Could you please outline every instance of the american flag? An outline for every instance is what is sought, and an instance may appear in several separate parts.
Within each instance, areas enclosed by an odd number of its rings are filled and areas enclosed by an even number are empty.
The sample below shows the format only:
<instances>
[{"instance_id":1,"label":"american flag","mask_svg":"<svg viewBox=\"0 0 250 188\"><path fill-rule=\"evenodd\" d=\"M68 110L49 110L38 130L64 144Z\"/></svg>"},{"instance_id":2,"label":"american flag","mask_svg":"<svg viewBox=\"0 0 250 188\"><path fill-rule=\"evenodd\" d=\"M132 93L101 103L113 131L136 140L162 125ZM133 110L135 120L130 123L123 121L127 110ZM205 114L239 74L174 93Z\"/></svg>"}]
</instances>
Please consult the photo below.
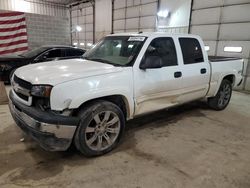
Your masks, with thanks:
<instances>
[{"instance_id":1,"label":"american flag","mask_svg":"<svg viewBox=\"0 0 250 188\"><path fill-rule=\"evenodd\" d=\"M27 32L26 29L25 14L21 12L3 12L5 13L0 13L0 57L1 55L14 54L12 53L18 54L23 53L23 52L28 50Z\"/></svg>"}]
</instances>

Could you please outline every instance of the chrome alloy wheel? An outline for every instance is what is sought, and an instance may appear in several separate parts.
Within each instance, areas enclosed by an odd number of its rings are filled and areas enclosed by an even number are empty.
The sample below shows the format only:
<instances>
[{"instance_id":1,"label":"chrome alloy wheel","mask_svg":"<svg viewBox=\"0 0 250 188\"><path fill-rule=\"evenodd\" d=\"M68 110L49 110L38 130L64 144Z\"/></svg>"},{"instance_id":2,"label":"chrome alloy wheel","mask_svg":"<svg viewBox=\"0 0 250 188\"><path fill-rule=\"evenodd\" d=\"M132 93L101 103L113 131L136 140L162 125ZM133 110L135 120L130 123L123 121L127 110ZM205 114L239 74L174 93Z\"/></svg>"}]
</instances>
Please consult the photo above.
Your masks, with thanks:
<instances>
[{"instance_id":1,"label":"chrome alloy wheel","mask_svg":"<svg viewBox=\"0 0 250 188\"><path fill-rule=\"evenodd\" d=\"M104 111L95 115L88 125L85 130L85 140L88 147L93 150L97 151L101 151L106 149L110 147L115 142L119 135L121 127L121 123L119 118L118 115L113 112L109 111Z\"/></svg>"},{"instance_id":2,"label":"chrome alloy wheel","mask_svg":"<svg viewBox=\"0 0 250 188\"><path fill-rule=\"evenodd\" d=\"M223 107L228 104L229 101L231 96L231 89L230 85L226 84L225 85L224 84L222 88L221 88L219 97L218 104L220 107Z\"/></svg>"}]
</instances>

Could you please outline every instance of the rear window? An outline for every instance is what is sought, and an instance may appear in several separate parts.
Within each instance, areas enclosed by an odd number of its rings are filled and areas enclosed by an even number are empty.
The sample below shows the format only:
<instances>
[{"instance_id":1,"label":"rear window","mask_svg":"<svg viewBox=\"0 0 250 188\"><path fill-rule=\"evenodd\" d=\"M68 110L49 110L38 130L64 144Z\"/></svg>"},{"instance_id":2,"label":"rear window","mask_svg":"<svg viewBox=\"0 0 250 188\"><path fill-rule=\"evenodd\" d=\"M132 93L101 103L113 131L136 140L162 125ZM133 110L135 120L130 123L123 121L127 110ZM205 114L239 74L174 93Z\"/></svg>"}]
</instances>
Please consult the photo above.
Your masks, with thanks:
<instances>
[{"instance_id":1,"label":"rear window","mask_svg":"<svg viewBox=\"0 0 250 188\"><path fill-rule=\"evenodd\" d=\"M201 47L199 41L197 39L191 38L179 38L180 45L182 50L184 64L188 64L199 63L204 62L204 60Z\"/></svg>"}]
</instances>

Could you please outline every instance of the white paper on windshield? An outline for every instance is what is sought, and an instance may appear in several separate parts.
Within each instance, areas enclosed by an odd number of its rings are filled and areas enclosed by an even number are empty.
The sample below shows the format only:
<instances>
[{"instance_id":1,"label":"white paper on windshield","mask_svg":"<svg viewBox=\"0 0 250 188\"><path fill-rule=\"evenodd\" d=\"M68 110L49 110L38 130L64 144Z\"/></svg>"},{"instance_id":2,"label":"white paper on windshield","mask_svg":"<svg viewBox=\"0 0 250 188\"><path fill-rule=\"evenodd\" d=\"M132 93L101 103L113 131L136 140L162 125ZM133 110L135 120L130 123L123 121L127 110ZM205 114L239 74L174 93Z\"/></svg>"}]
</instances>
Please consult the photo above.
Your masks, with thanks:
<instances>
[{"instance_id":1,"label":"white paper on windshield","mask_svg":"<svg viewBox=\"0 0 250 188\"><path fill-rule=\"evenodd\" d=\"M144 41L145 39L145 37L129 37L128 41Z\"/></svg>"}]
</instances>

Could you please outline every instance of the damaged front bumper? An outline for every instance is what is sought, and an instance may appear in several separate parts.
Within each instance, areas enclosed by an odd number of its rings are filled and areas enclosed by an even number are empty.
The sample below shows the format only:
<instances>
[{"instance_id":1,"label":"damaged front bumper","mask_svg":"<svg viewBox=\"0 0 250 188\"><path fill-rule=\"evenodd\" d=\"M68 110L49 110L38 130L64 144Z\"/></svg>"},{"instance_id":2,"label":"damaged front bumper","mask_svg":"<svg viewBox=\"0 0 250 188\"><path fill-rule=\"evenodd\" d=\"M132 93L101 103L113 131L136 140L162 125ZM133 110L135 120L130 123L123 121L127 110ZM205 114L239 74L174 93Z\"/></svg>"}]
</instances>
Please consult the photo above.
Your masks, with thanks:
<instances>
[{"instance_id":1,"label":"damaged front bumper","mask_svg":"<svg viewBox=\"0 0 250 188\"><path fill-rule=\"evenodd\" d=\"M30 136L39 143L40 146L46 150L51 151L64 151L68 149L71 144L76 129L79 121L78 117L72 117L57 115L39 110L33 107L27 106L21 103L14 98L12 91L10 91L10 99L9 106L11 114L16 123L24 132Z\"/></svg>"}]
</instances>

